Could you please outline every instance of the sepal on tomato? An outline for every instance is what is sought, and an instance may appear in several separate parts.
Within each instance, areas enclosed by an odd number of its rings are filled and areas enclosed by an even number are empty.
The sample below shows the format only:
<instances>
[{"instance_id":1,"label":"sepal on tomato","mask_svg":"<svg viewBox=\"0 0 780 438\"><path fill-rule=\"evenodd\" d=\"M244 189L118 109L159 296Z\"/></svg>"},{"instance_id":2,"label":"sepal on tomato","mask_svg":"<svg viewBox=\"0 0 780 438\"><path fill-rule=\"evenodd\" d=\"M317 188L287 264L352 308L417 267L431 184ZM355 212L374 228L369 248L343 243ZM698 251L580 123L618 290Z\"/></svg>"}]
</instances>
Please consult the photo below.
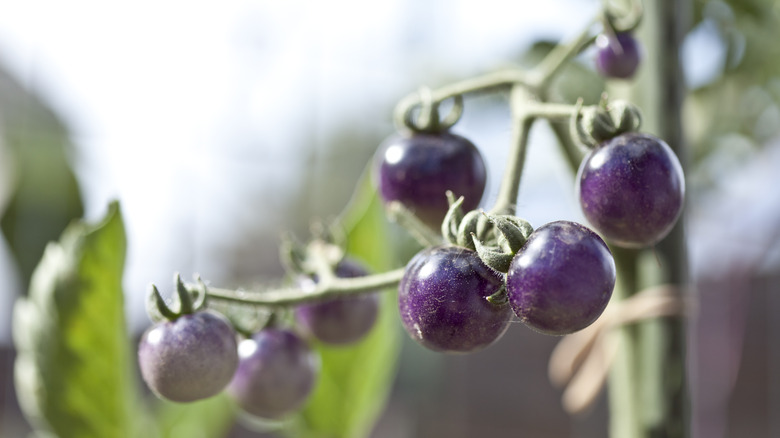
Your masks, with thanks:
<instances>
[{"instance_id":1,"label":"sepal on tomato","mask_svg":"<svg viewBox=\"0 0 780 438\"><path fill-rule=\"evenodd\" d=\"M473 243L480 258L486 265L499 272L506 273L515 255L524 245L529 235L534 231L527 221L511 215L490 215L482 212L483 217L492 225L494 230L488 241L482 242L476 234L471 234Z\"/></svg>"},{"instance_id":2,"label":"sepal on tomato","mask_svg":"<svg viewBox=\"0 0 780 438\"><path fill-rule=\"evenodd\" d=\"M585 107L578 111L573 122L573 136L588 148L594 148L606 141L625 133L637 131L641 125L642 117L639 108L629 102L622 100L607 102L606 98L598 105Z\"/></svg>"},{"instance_id":3,"label":"sepal on tomato","mask_svg":"<svg viewBox=\"0 0 780 438\"><path fill-rule=\"evenodd\" d=\"M192 314L204 308L207 294L206 285L199 276L196 276L197 286L192 289L188 288L183 282L179 273L174 273L174 286L176 293L173 297L173 302L169 305L154 284L150 285L147 295L146 306L147 313L153 322L159 322L167 320L173 321L184 315Z\"/></svg>"}]
</instances>

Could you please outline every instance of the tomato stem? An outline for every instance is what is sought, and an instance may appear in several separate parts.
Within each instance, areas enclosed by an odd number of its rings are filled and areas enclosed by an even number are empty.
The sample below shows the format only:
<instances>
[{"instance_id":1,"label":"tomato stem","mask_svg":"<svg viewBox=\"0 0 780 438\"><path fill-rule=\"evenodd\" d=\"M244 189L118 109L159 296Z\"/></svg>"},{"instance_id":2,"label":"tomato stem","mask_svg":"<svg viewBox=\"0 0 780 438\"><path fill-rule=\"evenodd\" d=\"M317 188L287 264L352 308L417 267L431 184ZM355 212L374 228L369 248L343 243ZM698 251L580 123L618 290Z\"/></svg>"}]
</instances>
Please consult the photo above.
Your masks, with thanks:
<instances>
[{"instance_id":1,"label":"tomato stem","mask_svg":"<svg viewBox=\"0 0 780 438\"><path fill-rule=\"evenodd\" d=\"M404 274L404 267L392 271L360 277L348 278L341 278L335 277L330 281L317 283L313 289L290 288L261 291L243 291L209 287L206 292L209 299L221 300L254 305L275 306L288 306L335 297L335 296L376 292L376 291L397 286Z\"/></svg>"},{"instance_id":2,"label":"tomato stem","mask_svg":"<svg viewBox=\"0 0 780 438\"><path fill-rule=\"evenodd\" d=\"M525 162L529 132L535 118L523 111L524 105L533 98L527 90L519 87L514 87L511 95L512 117L512 146L496 202L490 212L496 214L515 214L515 206L519 192L519 186Z\"/></svg>"},{"instance_id":3,"label":"tomato stem","mask_svg":"<svg viewBox=\"0 0 780 438\"><path fill-rule=\"evenodd\" d=\"M591 20L579 35L568 43L555 46L539 64L530 72L528 83L538 94L543 95L557 74L570 60L584 49L594 43L596 38L592 33L591 29L596 22L598 22L602 14L598 14L598 16Z\"/></svg>"}]
</instances>

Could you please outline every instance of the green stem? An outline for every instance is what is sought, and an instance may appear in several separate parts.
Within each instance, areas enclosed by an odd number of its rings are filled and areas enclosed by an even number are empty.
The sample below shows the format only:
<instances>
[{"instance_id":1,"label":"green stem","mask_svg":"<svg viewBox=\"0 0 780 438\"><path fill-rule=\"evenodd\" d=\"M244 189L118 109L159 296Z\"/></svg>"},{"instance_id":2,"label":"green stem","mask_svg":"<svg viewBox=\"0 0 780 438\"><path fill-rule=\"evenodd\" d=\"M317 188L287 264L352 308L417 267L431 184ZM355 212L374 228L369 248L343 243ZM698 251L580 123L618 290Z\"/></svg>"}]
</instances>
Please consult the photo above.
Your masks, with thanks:
<instances>
[{"instance_id":1,"label":"green stem","mask_svg":"<svg viewBox=\"0 0 780 438\"><path fill-rule=\"evenodd\" d=\"M529 72L522 69L507 69L467 79L451 84L430 91L430 102L435 105L449 98L472 93L485 92L510 87L514 90L520 87L524 87L532 91L534 95L544 95L551 82L564 65L586 47L590 45L595 41L595 37L591 35L590 27L599 20L595 17L578 37L566 44L556 46L540 63L536 68ZM422 96L416 92L407 96L400 101L396 108L396 120L400 127L412 108L423 104Z\"/></svg>"},{"instance_id":2,"label":"green stem","mask_svg":"<svg viewBox=\"0 0 780 438\"><path fill-rule=\"evenodd\" d=\"M401 203L397 201L391 201L386 210L389 219L397 223L405 229L421 246L426 247L441 245L443 242L441 234L437 233L427 225L421 221L409 210Z\"/></svg>"},{"instance_id":3,"label":"green stem","mask_svg":"<svg viewBox=\"0 0 780 438\"><path fill-rule=\"evenodd\" d=\"M685 320L678 317L665 317L643 322L635 326L621 329L621 353L612 370L610 378L610 436L614 438L683 438L689 436L686 366ZM633 100L639 102L649 116L645 128L665 139L674 150L685 168L685 153L680 110L682 106L683 88L678 53L680 43L685 34L690 1L662 0L648 5L644 19L645 25L638 30L644 34L641 40L645 42L647 56L644 62L644 70L655 74L639 77L640 81L633 90ZM636 256L629 260L621 251L614 254L618 265L633 264L634 277L641 276L627 293L631 294L640 287L663 283L677 286L678 290L685 291L687 282L687 256L683 230L684 218L681 218L673 231L653 249L654 254L646 253L645 263L638 263Z\"/></svg>"},{"instance_id":4,"label":"green stem","mask_svg":"<svg viewBox=\"0 0 780 438\"><path fill-rule=\"evenodd\" d=\"M342 249L338 246L329 244L318 239L311 242L308 246L308 255L307 259L311 264L313 271L317 276L319 285L327 285L334 281L337 277L334 271L336 263L335 260L340 260L343 256Z\"/></svg>"},{"instance_id":5,"label":"green stem","mask_svg":"<svg viewBox=\"0 0 780 438\"><path fill-rule=\"evenodd\" d=\"M528 116L538 118L543 118L552 122L569 120L569 118L573 116L577 105L554 103L550 103L532 100L526 100L523 104L523 113ZM591 107L597 107L597 104ZM589 107L583 107L584 109Z\"/></svg>"},{"instance_id":6,"label":"green stem","mask_svg":"<svg viewBox=\"0 0 780 438\"><path fill-rule=\"evenodd\" d=\"M507 88L516 84L522 84L527 83L526 72L519 69L507 69L499 71L485 74L474 78L470 78L441 87L435 90L431 90L430 100L434 103L439 103L447 99L455 96L479 92L486 92L494 89ZM422 104L421 93L415 92L403 98L397 105L397 113L405 114L410 108Z\"/></svg>"},{"instance_id":7,"label":"green stem","mask_svg":"<svg viewBox=\"0 0 780 438\"><path fill-rule=\"evenodd\" d=\"M515 214L515 206L519 193L519 186L525 161L529 132L531 127L536 119L543 118L551 121L568 120L573 116L576 105L562 104L541 102L537 100L536 96L523 86L518 85L512 88L510 98L510 104L513 122L511 148L507 164L496 202L491 212L495 214Z\"/></svg>"},{"instance_id":8,"label":"green stem","mask_svg":"<svg viewBox=\"0 0 780 438\"><path fill-rule=\"evenodd\" d=\"M491 211L495 214L514 214L519 191L519 185L525 161L529 132L535 118L526 112L525 108L535 101L535 97L523 87L516 86L511 89L510 102L512 117L512 134L511 147L506 168L504 172L497 199Z\"/></svg>"},{"instance_id":9,"label":"green stem","mask_svg":"<svg viewBox=\"0 0 780 438\"><path fill-rule=\"evenodd\" d=\"M277 306L288 306L335 297L341 295L350 295L377 292L382 289L397 286L403 276L405 269L401 268L395 270L373 275L345 279L335 278L326 283L317 283L314 289L306 290L298 288L277 289L261 292L248 292L217 288L207 288L207 295L209 299L221 300L254 305Z\"/></svg>"},{"instance_id":10,"label":"green stem","mask_svg":"<svg viewBox=\"0 0 780 438\"><path fill-rule=\"evenodd\" d=\"M569 43L555 46L551 52L530 72L528 81L532 88L539 94L543 93L564 65L586 47L590 45L595 41L595 37L591 35L591 29L592 25L599 21L598 16L590 22L576 38Z\"/></svg>"},{"instance_id":11,"label":"green stem","mask_svg":"<svg viewBox=\"0 0 780 438\"><path fill-rule=\"evenodd\" d=\"M669 317L646 323L641 334L641 359L646 366L643 378L653 392L645 391L651 415L646 417L644 426L648 437L662 436L672 438L681 438L689 436L688 403L686 372L686 333L684 318ZM690 1L662 0L648 4L646 17L657 40L656 51L647 60L658 67L657 88L662 91L653 110L659 121L659 134L669 143L686 168L685 138L683 134L681 110L685 91L681 68L679 62L679 47L689 28L689 20L692 7ZM688 282L687 255L684 232L684 217L680 219L668 237L659 243L656 249L658 258L665 269L658 281L677 286L680 291L686 291Z\"/></svg>"},{"instance_id":12,"label":"green stem","mask_svg":"<svg viewBox=\"0 0 780 438\"><path fill-rule=\"evenodd\" d=\"M396 107L394 116L396 125L400 127L405 125L413 108L417 106L435 108L444 100L455 97L461 97L465 94L483 92L527 84L526 71L519 69L507 69L468 79L444 86L435 90L426 90L425 97L419 92L410 94L401 100ZM453 122L459 117L459 113ZM423 118L428 117L423 114Z\"/></svg>"},{"instance_id":13,"label":"green stem","mask_svg":"<svg viewBox=\"0 0 780 438\"><path fill-rule=\"evenodd\" d=\"M619 340L619 349L610 373L608 391L610 409L609 426L610 437L617 438L643 438L640 399L637 388L639 382L638 369L638 340L637 327L633 325L620 327L616 335ZM637 292L639 286L637 267L638 251L618 248L612 248L617 270L617 282L613 296L613 300L620 301L625 300Z\"/></svg>"}]
</instances>

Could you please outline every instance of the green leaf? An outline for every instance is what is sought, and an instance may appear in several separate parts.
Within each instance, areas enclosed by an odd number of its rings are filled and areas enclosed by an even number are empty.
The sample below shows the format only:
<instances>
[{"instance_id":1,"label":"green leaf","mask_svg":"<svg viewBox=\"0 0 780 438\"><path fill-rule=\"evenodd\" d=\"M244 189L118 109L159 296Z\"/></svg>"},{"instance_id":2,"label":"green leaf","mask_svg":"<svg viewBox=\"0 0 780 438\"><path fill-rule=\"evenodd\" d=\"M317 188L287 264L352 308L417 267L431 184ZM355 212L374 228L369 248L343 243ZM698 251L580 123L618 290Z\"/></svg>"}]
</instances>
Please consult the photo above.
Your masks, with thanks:
<instances>
[{"instance_id":1,"label":"green leaf","mask_svg":"<svg viewBox=\"0 0 780 438\"><path fill-rule=\"evenodd\" d=\"M13 319L14 340L17 351L15 367L15 384L20 403L25 414L37 429L62 437L132 437L137 419L133 414L135 397L123 306L122 279L126 245L124 229L118 204L113 203L103 221L95 225L76 222L67 227L59 242L50 242L32 277L28 297L18 299L15 305Z\"/></svg>"},{"instance_id":2,"label":"green leaf","mask_svg":"<svg viewBox=\"0 0 780 438\"><path fill-rule=\"evenodd\" d=\"M0 186L10 185L9 199L0 199L0 227L19 268L22 285L26 288L32 272L39 261L48 242L57 239L71 221L82 216L83 211L79 188L68 161L68 155L72 152L68 132L63 122L46 105L0 68L0 108L10 109L2 113L0 123L0 146L4 146Z\"/></svg>"},{"instance_id":3,"label":"green leaf","mask_svg":"<svg viewBox=\"0 0 780 438\"><path fill-rule=\"evenodd\" d=\"M322 367L317 386L301 416L301 420L291 435L298 437L335 438L355 438L369 435L387 400L396 371L400 343L397 310L397 296L395 291L385 291L383 295L381 310L377 323L372 331L366 338L355 345L344 347L331 347L320 344L315 346L322 358ZM388 237L388 228L381 202L378 198L366 173L358 186L356 195L342 220L348 231L348 254L366 263L376 272L388 270L395 259L392 243Z\"/></svg>"},{"instance_id":4,"label":"green leaf","mask_svg":"<svg viewBox=\"0 0 780 438\"><path fill-rule=\"evenodd\" d=\"M192 403L180 404L160 400L156 408L158 426L161 437L170 438L211 438L224 436L233 423L234 408L224 393L217 396Z\"/></svg>"}]
</instances>

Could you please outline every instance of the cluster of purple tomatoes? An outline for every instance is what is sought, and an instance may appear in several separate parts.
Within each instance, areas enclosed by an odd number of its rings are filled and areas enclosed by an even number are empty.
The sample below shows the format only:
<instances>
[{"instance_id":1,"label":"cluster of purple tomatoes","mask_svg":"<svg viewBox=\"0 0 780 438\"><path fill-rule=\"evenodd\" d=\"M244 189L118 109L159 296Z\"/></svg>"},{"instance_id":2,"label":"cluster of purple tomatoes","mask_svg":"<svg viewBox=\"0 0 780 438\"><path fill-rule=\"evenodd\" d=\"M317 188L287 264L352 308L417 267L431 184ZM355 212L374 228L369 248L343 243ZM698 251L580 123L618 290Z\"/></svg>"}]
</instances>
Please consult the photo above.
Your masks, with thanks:
<instances>
[{"instance_id":1,"label":"cluster of purple tomatoes","mask_svg":"<svg viewBox=\"0 0 780 438\"><path fill-rule=\"evenodd\" d=\"M505 273L487 266L475 251L458 246L446 245L421 250L408 264L399 288L400 313L405 328L412 338L432 350L461 353L476 351L493 343L505 332L513 314L536 331L556 335L572 333L588 326L600 316L610 299L616 278L615 264L608 246L596 232L576 222L557 221L540 226L530 234L523 247L517 251ZM667 235L677 220L683 205L684 181L680 163L668 145L656 137L637 133L625 133L608 140L591 151L582 162L576 179L582 211L592 226L613 245L638 248L652 245ZM468 208L476 208L485 187L485 167L477 148L465 138L448 132L438 133L417 133L397 138L385 145L379 172L379 192L386 201L400 201L429 226L438 228L447 210L446 189L463 195ZM499 302L487 299L503 289L507 299Z\"/></svg>"},{"instance_id":2,"label":"cluster of purple tomatoes","mask_svg":"<svg viewBox=\"0 0 780 438\"><path fill-rule=\"evenodd\" d=\"M242 410L254 416L270 420L278 420L300 408L310 395L316 381L319 368L319 359L312 349L308 339L314 339L327 345L345 345L354 343L364 337L373 327L378 315L379 297L375 292L304 304L295 308L295 318L299 330L294 330L281 324L272 324L240 342L231 322L224 315L212 310L197 310L154 325L143 334L138 351L140 368L144 381L158 397L177 402L190 402L214 396L224 390ZM363 267L349 259L343 259L334 269L338 277L346 278L368 275ZM298 280L300 288L311 287L317 278L301 276Z\"/></svg>"},{"instance_id":3,"label":"cluster of purple tomatoes","mask_svg":"<svg viewBox=\"0 0 780 438\"><path fill-rule=\"evenodd\" d=\"M684 175L678 159L665 142L651 135L627 131L595 146L583 159L576 178L576 189L584 216L595 230L571 221L557 221L542 225L528 235L524 245L514 254L508 269L500 270L487 266L474 250L454 245L445 245L422 250L408 264L399 288L399 307L403 325L411 337L430 350L464 354L479 350L495 342L507 329L513 314L533 330L552 335L565 335L586 328L601 315L610 300L616 279L616 268L611 252L602 237L615 246L634 248L650 247L668 235L680 216L684 201ZM433 133L414 133L388 141L382 151L378 180L379 193L386 202L399 201L432 229L438 229L448 210L448 202L444 194L447 190L464 197L463 207L467 210L478 208L486 183L485 165L476 147L463 137L445 131ZM605 77L627 78L633 75L639 63L638 44L629 33L619 33L610 38L600 38L596 67ZM497 295L506 299L495 301Z\"/></svg>"}]
</instances>

